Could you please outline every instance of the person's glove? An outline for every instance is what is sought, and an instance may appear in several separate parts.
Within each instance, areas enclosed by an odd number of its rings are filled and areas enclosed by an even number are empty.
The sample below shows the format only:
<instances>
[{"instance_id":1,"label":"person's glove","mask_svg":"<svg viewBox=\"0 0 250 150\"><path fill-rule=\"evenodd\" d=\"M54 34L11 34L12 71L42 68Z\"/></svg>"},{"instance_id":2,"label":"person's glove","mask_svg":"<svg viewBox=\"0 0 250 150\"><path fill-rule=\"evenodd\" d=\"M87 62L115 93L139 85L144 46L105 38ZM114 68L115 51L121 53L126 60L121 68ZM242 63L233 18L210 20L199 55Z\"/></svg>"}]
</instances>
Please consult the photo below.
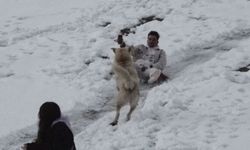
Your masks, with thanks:
<instances>
[{"instance_id":1,"label":"person's glove","mask_svg":"<svg viewBox=\"0 0 250 150\"><path fill-rule=\"evenodd\" d=\"M120 46L123 42L123 38L122 34L119 34L117 38L117 42Z\"/></svg>"},{"instance_id":2,"label":"person's glove","mask_svg":"<svg viewBox=\"0 0 250 150\"><path fill-rule=\"evenodd\" d=\"M125 42L123 40L122 34L119 34L116 41L117 41L117 42L120 46L122 48L126 46Z\"/></svg>"}]
</instances>

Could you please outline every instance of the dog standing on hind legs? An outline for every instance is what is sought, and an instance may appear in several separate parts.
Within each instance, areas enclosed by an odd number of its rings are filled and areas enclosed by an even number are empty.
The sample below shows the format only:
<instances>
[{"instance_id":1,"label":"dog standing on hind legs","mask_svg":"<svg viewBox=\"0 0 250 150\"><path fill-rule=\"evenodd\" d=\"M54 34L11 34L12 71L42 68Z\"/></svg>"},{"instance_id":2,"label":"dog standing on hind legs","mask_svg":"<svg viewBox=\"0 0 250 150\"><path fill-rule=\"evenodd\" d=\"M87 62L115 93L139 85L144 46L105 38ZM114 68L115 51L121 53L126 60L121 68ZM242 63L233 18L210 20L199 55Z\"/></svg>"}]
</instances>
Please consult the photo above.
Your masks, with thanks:
<instances>
[{"instance_id":1,"label":"dog standing on hind legs","mask_svg":"<svg viewBox=\"0 0 250 150\"><path fill-rule=\"evenodd\" d=\"M117 91L118 91L116 99L117 101L116 109L116 113L114 121L109 124L112 125L117 125L120 114L120 109L125 105L128 103L130 104L130 109L127 115L127 121L130 120L132 112L133 112L137 105L139 100L139 78L134 65L133 62L131 54L132 48L132 47L128 48L112 48L113 51L115 55L115 58L113 63L112 66L113 71L116 77L116 79Z\"/></svg>"}]
</instances>

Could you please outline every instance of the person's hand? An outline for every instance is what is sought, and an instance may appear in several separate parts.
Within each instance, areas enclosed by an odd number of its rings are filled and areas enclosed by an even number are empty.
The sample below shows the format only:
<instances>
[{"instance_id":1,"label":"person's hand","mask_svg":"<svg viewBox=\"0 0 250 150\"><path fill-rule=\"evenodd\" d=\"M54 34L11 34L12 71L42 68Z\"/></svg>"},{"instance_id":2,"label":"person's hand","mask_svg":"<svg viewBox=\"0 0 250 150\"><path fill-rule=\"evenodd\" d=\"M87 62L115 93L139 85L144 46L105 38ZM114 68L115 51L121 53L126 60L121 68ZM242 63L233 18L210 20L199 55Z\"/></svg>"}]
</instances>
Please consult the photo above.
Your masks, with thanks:
<instances>
[{"instance_id":1,"label":"person's hand","mask_svg":"<svg viewBox=\"0 0 250 150\"><path fill-rule=\"evenodd\" d=\"M21 146L21 150L27 150L27 144L23 144L25 145Z\"/></svg>"},{"instance_id":2,"label":"person's hand","mask_svg":"<svg viewBox=\"0 0 250 150\"><path fill-rule=\"evenodd\" d=\"M117 41L117 42L120 46L121 48L126 47L126 45L124 41L123 40L123 35L121 34L119 34L116 41Z\"/></svg>"},{"instance_id":3,"label":"person's hand","mask_svg":"<svg viewBox=\"0 0 250 150\"><path fill-rule=\"evenodd\" d=\"M123 44L123 38L122 34L119 34L117 38L117 42L119 45Z\"/></svg>"}]
</instances>

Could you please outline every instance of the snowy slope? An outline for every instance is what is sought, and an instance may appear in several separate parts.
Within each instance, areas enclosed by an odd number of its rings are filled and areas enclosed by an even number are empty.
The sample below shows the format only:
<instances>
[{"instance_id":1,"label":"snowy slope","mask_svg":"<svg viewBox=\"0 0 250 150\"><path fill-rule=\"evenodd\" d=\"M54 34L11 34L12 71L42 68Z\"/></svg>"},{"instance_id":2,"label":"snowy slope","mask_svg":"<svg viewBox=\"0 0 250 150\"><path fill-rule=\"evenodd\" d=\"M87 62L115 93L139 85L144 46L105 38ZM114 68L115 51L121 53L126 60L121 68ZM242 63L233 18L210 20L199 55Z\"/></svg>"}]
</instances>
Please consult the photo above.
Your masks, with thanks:
<instances>
[{"instance_id":1,"label":"snowy slope","mask_svg":"<svg viewBox=\"0 0 250 150\"><path fill-rule=\"evenodd\" d=\"M249 148L250 123L249 119L250 113L249 91L250 87L250 23L250 0L211 0L207 1L197 0L150 0L137 0L133 1L119 0L105 0L86 1L76 0L69 1L63 0L11 0L7 2L0 0L0 96L0 129L0 150L18 150L23 143L32 141L36 133L37 110L43 101L52 100L58 102L65 114L69 116L73 127L77 149L106 150L222 150L245 150ZM168 60L167 71L170 77L169 81L152 88L142 88L142 96L138 107L129 122L125 122L125 114L128 110L127 106L122 111L119 124L115 127L109 126L114 116L114 104L115 84L110 72L113 54L110 48L118 46L114 41L120 30L129 27L135 34L130 33L123 38L130 44L145 44L147 33L151 30L157 30L161 36L159 45L166 51ZM141 19L151 16L162 19L140 24ZM239 71L243 67L246 71Z\"/></svg>"}]
</instances>

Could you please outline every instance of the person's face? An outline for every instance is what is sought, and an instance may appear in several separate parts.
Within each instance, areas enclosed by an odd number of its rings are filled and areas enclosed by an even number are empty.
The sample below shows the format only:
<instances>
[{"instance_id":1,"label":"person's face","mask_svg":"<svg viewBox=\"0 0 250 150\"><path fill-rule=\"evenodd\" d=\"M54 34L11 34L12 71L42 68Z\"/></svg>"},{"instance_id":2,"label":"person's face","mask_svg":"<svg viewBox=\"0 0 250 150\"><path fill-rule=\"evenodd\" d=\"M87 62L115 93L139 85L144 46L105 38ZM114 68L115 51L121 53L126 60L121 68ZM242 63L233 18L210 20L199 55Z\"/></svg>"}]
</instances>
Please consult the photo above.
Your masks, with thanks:
<instances>
[{"instance_id":1,"label":"person's face","mask_svg":"<svg viewBox=\"0 0 250 150\"><path fill-rule=\"evenodd\" d=\"M153 35L149 35L147 39L147 43L149 47L154 47L158 45L158 41L157 37Z\"/></svg>"}]
</instances>

